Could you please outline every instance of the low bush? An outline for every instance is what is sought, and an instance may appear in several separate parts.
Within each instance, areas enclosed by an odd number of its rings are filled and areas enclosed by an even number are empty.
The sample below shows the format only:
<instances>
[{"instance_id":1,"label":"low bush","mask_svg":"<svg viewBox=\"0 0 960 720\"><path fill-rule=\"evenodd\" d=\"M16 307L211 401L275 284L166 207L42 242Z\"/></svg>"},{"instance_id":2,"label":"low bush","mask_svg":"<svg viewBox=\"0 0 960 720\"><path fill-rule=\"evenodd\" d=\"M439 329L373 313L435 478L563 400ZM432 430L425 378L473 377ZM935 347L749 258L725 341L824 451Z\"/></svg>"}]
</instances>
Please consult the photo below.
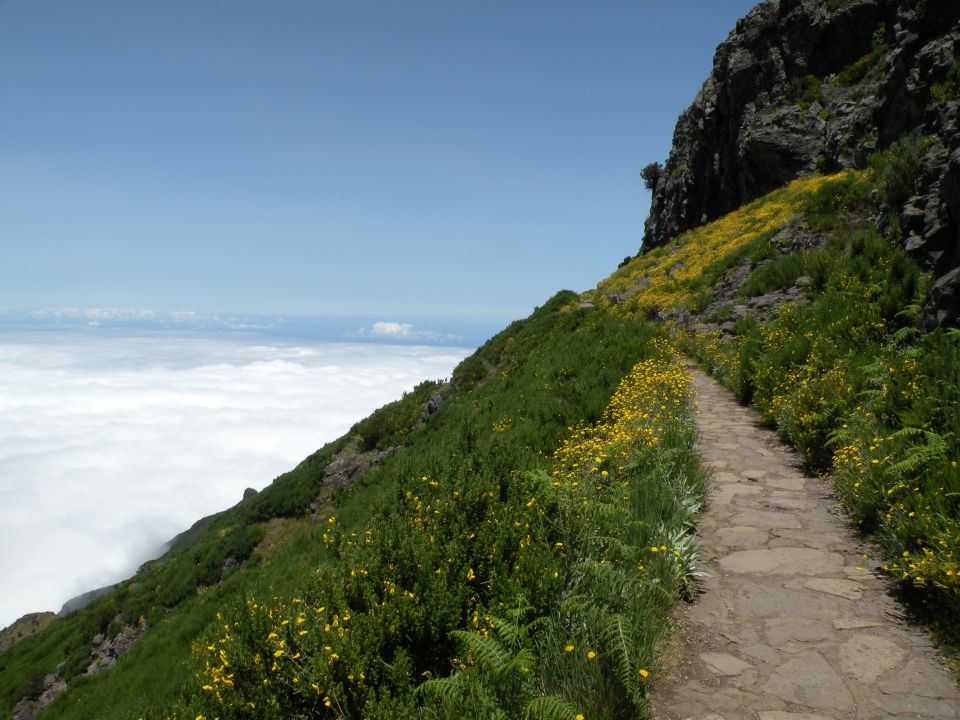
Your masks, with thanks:
<instances>
[{"instance_id":1,"label":"low bush","mask_svg":"<svg viewBox=\"0 0 960 720\"><path fill-rule=\"evenodd\" d=\"M938 104L960 99L960 60L953 63L943 83L934 84L931 88L931 102Z\"/></svg>"},{"instance_id":2,"label":"low bush","mask_svg":"<svg viewBox=\"0 0 960 720\"><path fill-rule=\"evenodd\" d=\"M896 211L906 203L907 199L915 193L916 185L923 168L922 155L932 142L932 138L908 135L893 144L884 152L874 154L870 159L870 164L881 199Z\"/></svg>"}]
</instances>

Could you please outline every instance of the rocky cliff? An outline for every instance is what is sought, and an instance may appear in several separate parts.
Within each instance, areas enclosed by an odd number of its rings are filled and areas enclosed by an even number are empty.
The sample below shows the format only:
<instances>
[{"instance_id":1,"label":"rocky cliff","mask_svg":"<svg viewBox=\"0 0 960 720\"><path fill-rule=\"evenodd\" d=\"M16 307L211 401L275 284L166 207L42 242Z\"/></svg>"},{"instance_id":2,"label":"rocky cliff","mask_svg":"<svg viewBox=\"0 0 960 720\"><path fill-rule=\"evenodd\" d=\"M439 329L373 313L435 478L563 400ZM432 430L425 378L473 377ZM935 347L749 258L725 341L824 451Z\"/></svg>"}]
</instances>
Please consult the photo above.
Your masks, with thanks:
<instances>
[{"instance_id":1,"label":"rocky cliff","mask_svg":"<svg viewBox=\"0 0 960 720\"><path fill-rule=\"evenodd\" d=\"M927 315L929 324L955 323L960 280L960 150L960 2L950 0L771 0L755 7L716 50L712 71L691 105L678 119L669 158L655 181L651 211L646 223L643 248L654 247L683 231L719 217L801 175L847 167L864 167L873 150L884 149L909 133L928 139L924 146L923 169L907 197L898 199L886 210L900 216L901 241L936 278Z\"/></svg>"}]
</instances>

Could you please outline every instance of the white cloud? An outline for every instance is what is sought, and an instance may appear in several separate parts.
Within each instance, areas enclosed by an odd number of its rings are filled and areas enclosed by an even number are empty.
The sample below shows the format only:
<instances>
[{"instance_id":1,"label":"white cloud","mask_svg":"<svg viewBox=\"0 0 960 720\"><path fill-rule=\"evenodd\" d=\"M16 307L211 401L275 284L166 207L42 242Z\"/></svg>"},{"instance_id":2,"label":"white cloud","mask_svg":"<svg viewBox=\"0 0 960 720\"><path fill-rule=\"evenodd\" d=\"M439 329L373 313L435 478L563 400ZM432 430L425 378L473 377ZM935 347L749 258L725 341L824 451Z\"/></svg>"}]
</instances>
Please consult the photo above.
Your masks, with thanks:
<instances>
[{"instance_id":1,"label":"white cloud","mask_svg":"<svg viewBox=\"0 0 960 720\"><path fill-rule=\"evenodd\" d=\"M463 341L463 336L454 334L415 328L413 324L387 321L378 321L373 323L369 331L365 327L361 327L355 336L359 338L369 337L375 339L391 341L399 341L433 343L455 343Z\"/></svg>"},{"instance_id":2,"label":"white cloud","mask_svg":"<svg viewBox=\"0 0 960 720\"><path fill-rule=\"evenodd\" d=\"M58 608L70 596L125 577L167 540L202 516L235 504L246 487L260 488L359 419L422 380L446 377L467 351L461 348L339 343L285 343L249 337L227 340L158 333L137 336L113 331L74 330L60 333L21 333L0 335L0 572L6 590L0 597L0 628L26 612Z\"/></svg>"},{"instance_id":3,"label":"white cloud","mask_svg":"<svg viewBox=\"0 0 960 720\"><path fill-rule=\"evenodd\" d=\"M378 321L373 324L371 334L376 337L382 337L401 338L406 339L410 338L413 332L413 326L408 323L402 323Z\"/></svg>"}]
</instances>

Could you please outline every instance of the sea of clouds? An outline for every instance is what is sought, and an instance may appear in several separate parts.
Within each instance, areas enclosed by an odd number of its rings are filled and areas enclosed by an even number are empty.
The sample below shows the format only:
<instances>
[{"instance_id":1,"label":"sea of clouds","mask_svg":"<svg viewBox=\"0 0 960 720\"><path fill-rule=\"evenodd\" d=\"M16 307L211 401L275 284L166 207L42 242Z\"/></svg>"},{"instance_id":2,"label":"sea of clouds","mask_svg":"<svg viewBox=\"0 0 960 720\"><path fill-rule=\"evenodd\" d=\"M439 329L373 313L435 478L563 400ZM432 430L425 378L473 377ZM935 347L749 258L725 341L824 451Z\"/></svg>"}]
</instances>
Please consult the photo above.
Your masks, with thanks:
<instances>
[{"instance_id":1,"label":"sea of clouds","mask_svg":"<svg viewBox=\"0 0 960 720\"><path fill-rule=\"evenodd\" d=\"M368 339L415 336L412 327L387 323L366 331L368 342L324 342L239 334L76 327L0 331L0 573L5 591L0 595L0 628L27 612L58 609L69 597L129 576L140 563L162 552L165 542L203 516L236 504L246 487L261 488L373 410L427 379L448 378L454 366L471 351L467 348L373 343Z\"/></svg>"}]
</instances>

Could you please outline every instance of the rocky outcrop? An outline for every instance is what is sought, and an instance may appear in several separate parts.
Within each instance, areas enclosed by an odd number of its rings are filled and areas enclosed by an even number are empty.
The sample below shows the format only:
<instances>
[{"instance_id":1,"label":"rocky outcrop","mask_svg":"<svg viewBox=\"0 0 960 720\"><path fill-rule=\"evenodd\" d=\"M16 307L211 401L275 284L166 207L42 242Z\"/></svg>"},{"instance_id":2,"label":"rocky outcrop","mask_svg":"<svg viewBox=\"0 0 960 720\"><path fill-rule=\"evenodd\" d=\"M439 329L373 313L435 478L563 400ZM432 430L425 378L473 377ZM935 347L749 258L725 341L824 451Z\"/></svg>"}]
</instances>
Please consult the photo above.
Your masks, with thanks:
<instances>
[{"instance_id":1,"label":"rocky outcrop","mask_svg":"<svg viewBox=\"0 0 960 720\"><path fill-rule=\"evenodd\" d=\"M0 630L0 653L4 652L19 641L40 631L57 617L53 612L38 612L26 614L4 629Z\"/></svg>"},{"instance_id":2,"label":"rocky outcrop","mask_svg":"<svg viewBox=\"0 0 960 720\"><path fill-rule=\"evenodd\" d=\"M142 623L135 626L123 626L119 632L111 639L102 634L97 635L92 639L91 662L86 670L86 675L94 675L109 669L115 665L119 656L130 650L146 630L146 625Z\"/></svg>"},{"instance_id":3,"label":"rocky outcrop","mask_svg":"<svg viewBox=\"0 0 960 720\"><path fill-rule=\"evenodd\" d=\"M711 73L689 108L678 118L670 155L654 186L651 210L645 226L643 248L657 247L684 230L709 222L801 175L822 170L864 166L873 150L883 149L910 131L938 138L925 159L925 170L905 228L904 243L912 233L911 249L938 279L928 316L931 323L950 321L951 309L942 303L957 283L945 277L960 264L957 220L960 216L960 148L955 104L932 99L931 89L944 81L960 56L960 3L950 0L770 0L755 7L717 49Z\"/></svg>"},{"instance_id":4,"label":"rocky outcrop","mask_svg":"<svg viewBox=\"0 0 960 720\"><path fill-rule=\"evenodd\" d=\"M24 698L17 703L11 715L11 720L31 720L57 696L67 689L67 683L54 673L46 676L43 680L43 688L37 696L32 698Z\"/></svg>"},{"instance_id":5,"label":"rocky outcrop","mask_svg":"<svg viewBox=\"0 0 960 720\"><path fill-rule=\"evenodd\" d=\"M423 423L431 416L440 409L444 401L442 393L438 391L429 399L424 409L420 419Z\"/></svg>"},{"instance_id":6,"label":"rocky outcrop","mask_svg":"<svg viewBox=\"0 0 960 720\"><path fill-rule=\"evenodd\" d=\"M331 505L330 500L334 493L340 490L351 487L370 469L381 462L398 448L394 447L364 451L359 439L354 439L334 456L325 469L320 492L316 499L311 504L311 519L316 522L325 522L330 513Z\"/></svg>"},{"instance_id":7,"label":"rocky outcrop","mask_svg":"<svg viewBox=\"0 0 960 720\"><path fill-rule=\"evenodd\" d=\"M142 620L137 626L123 625L112 639L101 632L94 636L91 641L90 662L84 674L95 675L110 669L115 665L119 656L129 651L148 628ZM53 673L46 675L33 694L23 698L16 704L11 715L11 720L31 720L59 695L68 689L68 684L59 674L64 663L61 662Z\"/></svg>"}]
</instances>

